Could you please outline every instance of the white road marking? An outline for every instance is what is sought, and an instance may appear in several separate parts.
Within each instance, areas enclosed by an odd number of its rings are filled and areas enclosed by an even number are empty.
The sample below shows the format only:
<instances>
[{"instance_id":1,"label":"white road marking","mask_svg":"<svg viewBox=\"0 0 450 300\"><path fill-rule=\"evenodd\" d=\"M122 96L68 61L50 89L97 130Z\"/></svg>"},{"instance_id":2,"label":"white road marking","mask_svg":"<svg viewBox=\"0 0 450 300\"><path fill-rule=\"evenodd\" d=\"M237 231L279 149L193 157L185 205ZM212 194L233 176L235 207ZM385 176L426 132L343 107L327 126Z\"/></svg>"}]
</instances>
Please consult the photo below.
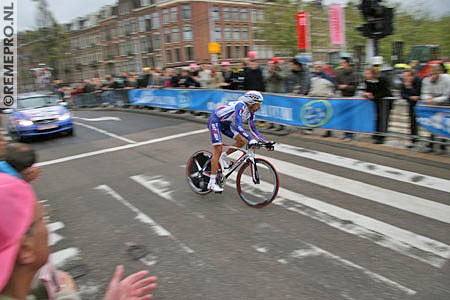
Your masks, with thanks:
<instances>
[{"instance_id":1,"label":"white road marking","mask_svg":"<svg viewBox=\"0 0 450 300\"><path fill-rule=\"evenodd\" d=\"M163 237L167 237L179 244L183 250L190 254L196 252L190 248L173 236L170 232L160 225L147 215L134 206L111 188L106 185L100 185L94 189L96 189L105 193L109 195L121 203L135 213L136 213L136 219L145 224L149 225L152 230L159 236Z\"/></svg>"},{"instance_id":2,"label":"white road marking","mask_svg":"<svg viewBox=\"0 0 450 300\"><path fill-rule=\"evenodd\" d=\"M106 135L123 141L131 144L135 144L137 142L126 138L122 137L118 135L111 133L99 128L89 125L77 122L74 122L76 125L84 127Z\"/></svg>"},{"instance_id":3,"label":"white road marking","mask_svg":"<svg viewBox=\"0 0 450 300\"><path fill-rule=\"evenodd\" d=\"M36 166L46 166L65 162L84 158L103 154L108 153L130 149L146 145L157 143L188 136L207 132L209 129L202 129L200 130L192 131L173 135L141 142L137 142L133 144L129 144L121 146L104 149L85 153L75 155L38 163L37 162Z\"/></svg>"},{"instance_id":4,"label":"white road marking","mask_svg":"<svg viewBox=\"0 0 450 300\"><path fill-rule=\"evenodd\" d=\"M286 175L318 185L379 203L420 215L436 220L450 224L450 206L414 196L386 189L349 179L304 167L269 157L259 156L268 160L273 164L278 172Z\"/></svg>"},{"instance_id":5,"label":"white road marking","mask_svg":"<svg viewBox=\"0 0 450 300\"><path fill-rule=\"evenodd\" d=\"M63 266L63 265L66 261L71 260L78 258L80 251L76 248L72 247L70 248L66 248L66 249L55 252L50 255L50 260L55 266L59 267Z\"/></svg>"},{"instance_id":6,"label":"white road marking","mask_svg":"<svg viewBox=\"0 0 450 300\"><path fill-rule=\"evenodd\" d=\"M442 267L450 257L450 246L441 242L417 234L360 214L294 192L284 188L280 188L278 195L273 204L278 205L290 211L298 213L326 224L332 227L354 235L372 242L383 247L388 248L403 255L413 258L438 268ZM255 189L266 191L270 191L272 187L265 182L261 182L258 186L253 185ZM231 176L227 181L227 185L235 186L234 180L230 180ZM250 183L252 179L248 176L243 176L244 181Z\"/></svg>"},{"instance_id":7,"label":"white road marking","mask_svg":"<svg viewBox=\"0 0 450 300\"><path fill-rule=\"evenodd\" d=\"M56 233L49 233L49 237L48 242L49 246L53 246L57 244L57 243L63 239L64 238L60 235Z\"/></svg>"},{"instance_id":8,"label":"white road marking","mask_svg":"<svg viewBox=\"0 0 450 300\"><path fill-rule=\"evenodd\" d=\"M121 121L121 118L117 117L104 117L92 118L88 118L78 117L74 116L73 119L78 119L92 122L107 121Z\"/></svg>"},{"instance_id":9,"label":"white road marking","mask_svg":"<svg viewBox=\"0 0 450 300\"><path fill-rule=\"evenodd\" d=\"M60 222L53 222L55 223L51 223L47 224L48 231L50 232L54 232L61 229L65 227L64 223Z\"/></svg>"},{"instance_id":10,"label":"white road marking","mask_svg":"<svg viewBox=\"0 0 450 300\"><path fill-rule=\"evenodd\" d=\"M408 171L381 165L357 160L349 158L312 150L307 149L284 144L277 144L275 150L281 152L329 164L375 175L429 188L446 192L450 192L450 180L443 179L418 173Z\"/></svg>"},{"instance_id":11,"label":"white road marking","mask_svg":"<svg viewBox=\"0 0 450 300\"><path fill-rule=\"evenodd\" d=\"M417 292L411 289L389 279L383 276L373 272L363 267L348 260L342 258L325 250L311 244L306 243L310 249L301 249L293 251L291 255L292 258L303 259L310 256L322 256L326 258L334 260L343 265L349 267L359 270L370 278L375 281L380 282L391 287L399 290L409 295L415 295Z\"/></svg>"},{"instance_id":12,"label":"white road marking","mask_svg":"<svg viewBox=\"0 0 450 300\"><path fill-rule=\"evenodd\" d=\"M184 205L175 200L172 196L173 190L171 190L171 182L165 179L164 176L151 176L143 174L144 175L138 175L130 177L130 178L143 186L154 193L163 198L171 202L180 207L184 207Z\"/></svg>"}]
</instances>

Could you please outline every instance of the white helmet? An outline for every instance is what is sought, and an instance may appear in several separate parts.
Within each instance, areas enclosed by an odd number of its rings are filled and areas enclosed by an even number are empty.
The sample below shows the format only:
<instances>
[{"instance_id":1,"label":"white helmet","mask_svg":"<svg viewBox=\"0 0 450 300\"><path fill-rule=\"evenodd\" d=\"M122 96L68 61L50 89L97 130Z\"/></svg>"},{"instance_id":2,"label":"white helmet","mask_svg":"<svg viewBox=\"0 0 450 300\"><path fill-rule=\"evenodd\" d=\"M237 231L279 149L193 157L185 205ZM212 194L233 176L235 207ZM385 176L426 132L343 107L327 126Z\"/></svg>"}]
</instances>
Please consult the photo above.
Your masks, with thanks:
<instances>
[{"instance_id":1,"label":"white helmet","mask_svg":"<svg viewBox=\"0 0 450 300\"><path fill-rule=\"evenodd\" d=\"M249 91L239 98L239 100L249 104L251 105L256 103L261 104L263 101L263 97L261 93L257 91Z\"/></svg>"}]
</instances>

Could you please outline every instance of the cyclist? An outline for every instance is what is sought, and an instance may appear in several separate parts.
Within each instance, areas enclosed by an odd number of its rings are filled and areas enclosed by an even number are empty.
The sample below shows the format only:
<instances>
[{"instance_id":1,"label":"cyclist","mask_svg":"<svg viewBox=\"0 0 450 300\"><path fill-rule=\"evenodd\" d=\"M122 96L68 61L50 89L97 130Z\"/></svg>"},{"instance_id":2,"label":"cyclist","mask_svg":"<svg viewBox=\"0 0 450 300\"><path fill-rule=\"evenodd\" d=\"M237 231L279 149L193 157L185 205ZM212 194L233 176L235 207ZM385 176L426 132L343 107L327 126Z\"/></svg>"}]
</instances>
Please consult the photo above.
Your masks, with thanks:
<instances>
[{"instance_id":1,"label":"cyclist","mask_svg":"<svg viewBox=\"0 0 450 300\"><path fill-rule=\"evenodd\" d=\"M216 184L216 174L219 167L219 160L223 168L229 168L228 164L225 159L230 154L236 150L230 148L225 152L223 152L222 138L221 133L235 140L232 146L238 147L242 147L248 142L249 146L253 146L257 145L258 141L266 141L256 128L255 119L255 114L259 109L263 101L263 97L261 93L257 91L248 91L237 99L237 101L230 102L224 106L219 106L211 115L208 121L208 128L210 132L212 142L214 149L214 153L211 160L211 177L207 188L218 193L223 191L223 188ZM247 120L251 131L251 135L245 130L242 124L243 120Z\"/></svg>"}]
</instances>

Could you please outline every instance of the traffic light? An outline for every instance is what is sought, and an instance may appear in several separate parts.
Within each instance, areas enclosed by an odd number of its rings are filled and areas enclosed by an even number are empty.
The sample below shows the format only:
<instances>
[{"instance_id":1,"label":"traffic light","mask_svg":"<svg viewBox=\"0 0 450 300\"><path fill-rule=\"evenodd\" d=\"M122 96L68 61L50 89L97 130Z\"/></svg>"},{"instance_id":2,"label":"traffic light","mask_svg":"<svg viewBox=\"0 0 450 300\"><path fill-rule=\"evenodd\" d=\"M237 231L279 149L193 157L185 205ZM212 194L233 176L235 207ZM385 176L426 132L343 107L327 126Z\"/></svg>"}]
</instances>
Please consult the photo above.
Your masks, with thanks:
<instances>
[{"instance_id":1,"label":"traffic light","mask_svg":"<svg viewBox=\"0 0 450 300\"><path fill-rule=\"evenodd\" d=\"M357 28L361 33L364 37L373 38L382 38L393 33L393 8L389 8L381 5L379 0L362 0L362 1L358 8L360 9L364 18L368 22Z\"/></svg>"}]
</instances>

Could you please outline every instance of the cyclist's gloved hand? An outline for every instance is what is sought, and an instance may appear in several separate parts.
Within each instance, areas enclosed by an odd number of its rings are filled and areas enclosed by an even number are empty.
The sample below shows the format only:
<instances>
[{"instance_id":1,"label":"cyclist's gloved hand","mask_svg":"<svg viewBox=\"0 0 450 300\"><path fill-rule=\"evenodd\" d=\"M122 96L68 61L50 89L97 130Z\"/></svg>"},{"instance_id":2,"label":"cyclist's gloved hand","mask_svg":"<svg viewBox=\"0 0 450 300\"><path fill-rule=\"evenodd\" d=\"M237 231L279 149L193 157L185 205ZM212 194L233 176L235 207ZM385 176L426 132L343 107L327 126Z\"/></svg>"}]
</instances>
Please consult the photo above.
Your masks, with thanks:
<instances>
[{"instance_id":1,"label":"cyclist's gloved hand","mask_svg":"<svg viewBox=\"0 0 450 300\"><path fill-rule=\"evenodd\" d=\"M254 147L258 145L258 141L257 141L253 139L251 140L250 140L248 144L250 148L251 147Z\"/></svg>"}]
</instances>

